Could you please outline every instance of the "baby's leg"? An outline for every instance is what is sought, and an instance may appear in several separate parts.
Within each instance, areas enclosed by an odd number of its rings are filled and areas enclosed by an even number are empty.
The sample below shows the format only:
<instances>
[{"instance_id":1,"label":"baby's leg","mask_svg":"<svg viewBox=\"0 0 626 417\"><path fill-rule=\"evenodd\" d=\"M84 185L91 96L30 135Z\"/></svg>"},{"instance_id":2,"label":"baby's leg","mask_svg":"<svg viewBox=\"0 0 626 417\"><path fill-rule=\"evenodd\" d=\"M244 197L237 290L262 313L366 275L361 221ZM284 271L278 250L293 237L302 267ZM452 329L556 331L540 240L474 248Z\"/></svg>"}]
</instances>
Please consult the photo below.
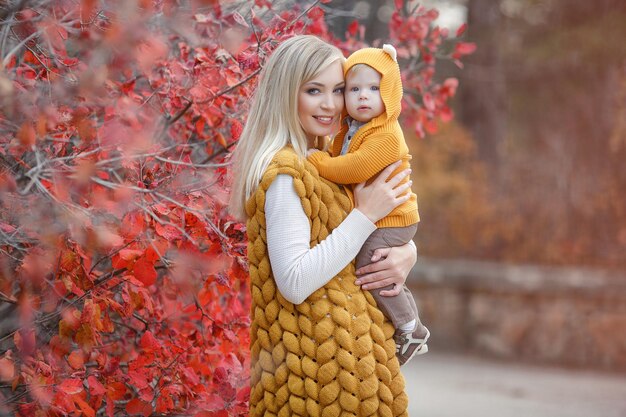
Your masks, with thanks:
<instances>
[{"instance_id":1,"label":"baby's leg","mask_svg":"<svg viewBox=\"0 0 626 417\"><path fill-rule=\"evenodd\" d=\"M405 285L397 296L389 297L380 295L380 291L393 289L393 285L388 285L390 286L370 291L375 299L380 310L392 321L395 328L399 328L402 325L418 319L417 309L412 295ZM371 258L375 250L379 248L400 246L409 242L415 234L418 224L406 227L390 228L380 228L373 232L364 244L356 259L356 265L357 269L372 262Z\"/></svg>"}]
</instances>

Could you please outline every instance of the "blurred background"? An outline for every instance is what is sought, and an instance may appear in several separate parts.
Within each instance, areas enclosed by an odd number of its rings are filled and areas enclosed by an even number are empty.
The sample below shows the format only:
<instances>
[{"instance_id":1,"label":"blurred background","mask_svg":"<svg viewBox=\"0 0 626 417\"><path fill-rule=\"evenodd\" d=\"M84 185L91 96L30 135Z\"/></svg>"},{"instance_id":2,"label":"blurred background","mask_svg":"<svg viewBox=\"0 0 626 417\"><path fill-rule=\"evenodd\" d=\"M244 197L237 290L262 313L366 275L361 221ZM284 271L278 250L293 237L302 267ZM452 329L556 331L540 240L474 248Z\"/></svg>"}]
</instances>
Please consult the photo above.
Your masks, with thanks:
<instances>
[{"instance_id":1,"label":"blurred background","mask_svg":"<svg viewBox=\"0 0 626 417\"><path fill-rule=\"evenodd\" d=\"M405 131L413 155L414 181L422 218L416 238L420 259L409 281L426 325L432 330L431 353L413 360L406 370L412 401L411 411L418 415L438 416L475 415L523 416L626 416L626 154L626 2L619 0L430 0L419 3L439 10L438 24L453 31L467 22L467 41L476 43L477 51L466 59L462 71L449 62L442 62L441 75L458 77L461 86L452 102L456 118L422 140ZM367 26L366 39L384 39L393 2L350 0L330 3L348 12L344 17L338 12L329 25L339 37L355 14Z\"/></svg>"},{"instance_id":2,"label":"blurred background","mask_svg":"<svg viewBox=\"0 0 626 417\"><path fill-rule=\"evenodd\" d=\"M623 164L626 157L626 2L618 0L429 0L418 3L439 10L437 23L453 32L464 23L468 23L467 40L477 43L477 51L465 60L465 67L460 71L450 62L442 62L441 75L459 77L460 87L453 104L456 116L454 122L441 127L440 133L421 140L408 139L413 148L422 222L417 238L424 255L442 258L453 257L557 265L600 266L624 270L626 266L626 169ZM393 9L393 1L347 1L335 2L344 10L352 10L367 27L366 39L385 38L386 22ZM328 24L339 37L353 17L338 18Z\"/></svg>"}]
</instances>

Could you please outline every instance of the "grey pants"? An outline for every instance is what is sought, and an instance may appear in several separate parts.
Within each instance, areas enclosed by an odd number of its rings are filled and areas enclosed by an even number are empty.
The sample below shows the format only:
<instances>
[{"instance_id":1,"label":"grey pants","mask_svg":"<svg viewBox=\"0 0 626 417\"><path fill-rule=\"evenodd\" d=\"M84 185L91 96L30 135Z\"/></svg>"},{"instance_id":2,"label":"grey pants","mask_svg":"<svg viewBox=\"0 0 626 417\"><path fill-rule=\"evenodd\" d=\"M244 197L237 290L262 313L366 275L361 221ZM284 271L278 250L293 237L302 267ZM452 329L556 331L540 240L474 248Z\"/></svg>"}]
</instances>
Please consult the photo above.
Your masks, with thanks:
<instances>
[{"instance_id":1,"label":"grey pants","mask_svg":"<svg viewBox=\"0 0 626 417\"><path fill-rule=\"evenodd\" d=\"M388 286L370 291L375 299L379 308L387 318L391 320L395 328L414 320L419 321L418 311L413 296L405 284L398 295L391 297L380 295L380 291L393 289L393 285ZM356 258L356 265L357 269L371 263L371 258L375 250L379 248L400 246L409 242L415 235L417 228L417 224L405 227L387 228L380 228L373 232L366 241Z\"/></svg>"}]
</instances>

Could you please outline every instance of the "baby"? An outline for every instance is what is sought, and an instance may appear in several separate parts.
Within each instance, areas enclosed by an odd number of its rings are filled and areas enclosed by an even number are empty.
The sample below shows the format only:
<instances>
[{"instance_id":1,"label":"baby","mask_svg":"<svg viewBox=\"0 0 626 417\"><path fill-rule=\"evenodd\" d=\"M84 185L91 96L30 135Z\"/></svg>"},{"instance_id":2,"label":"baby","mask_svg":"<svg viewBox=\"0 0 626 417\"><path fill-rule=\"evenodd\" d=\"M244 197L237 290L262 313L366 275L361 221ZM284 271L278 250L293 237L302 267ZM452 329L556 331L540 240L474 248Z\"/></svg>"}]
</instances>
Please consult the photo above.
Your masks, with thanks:
<instances>
[{"instance_id":1,"label":"baby","mask_svg":"<svg viewBox=\"0 0 626 417\"><path fill-rule=\"evenodd\" d=\"M409 168L410 157L398 119L403 91L395 47L385 44L382 49L374 48L364 48L352 54L343 65L346 82L345 93L345 104L348 115L333 143L330 153L317 151L309 152L308 160L316 167L322 177L339 184L353 185L369 180L387 166L398 160L403 160L397 171ZM430 334L428 330L420 321L413 297L406 285L396 297L381 296L379 291L392 289L392 285L385 288L373 290L372 294L379 308L393 323L396 329L394 336L397 357L402 366L414 356L428 351L427 340ZM415 234L419 217L415 193L411 193L410 199L396 208L386 217L376 223L378 229L370 235L356 258L357 269L369 263L375 250L379 248L398 246L409 242Z\"/></svg>"}]
</instances>

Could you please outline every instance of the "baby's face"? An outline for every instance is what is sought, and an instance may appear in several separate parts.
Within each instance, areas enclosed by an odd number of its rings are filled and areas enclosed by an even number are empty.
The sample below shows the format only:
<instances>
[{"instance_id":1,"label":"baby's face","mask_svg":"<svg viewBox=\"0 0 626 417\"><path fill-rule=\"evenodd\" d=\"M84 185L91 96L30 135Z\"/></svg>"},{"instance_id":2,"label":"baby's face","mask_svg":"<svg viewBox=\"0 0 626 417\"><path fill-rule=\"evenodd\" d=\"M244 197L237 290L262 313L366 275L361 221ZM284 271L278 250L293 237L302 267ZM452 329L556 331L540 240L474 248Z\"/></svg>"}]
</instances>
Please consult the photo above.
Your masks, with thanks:
<instances>
[{"instance_id":1,"label":"baby's face","mask_svg":"<svg viewBox=\"0 0 626 417\"><path fill-rule=\"evenodd\" d=\"M348 114L354 119L363 122L367 122L383 113L385 109L384 104L380 95L380 87L381 75L375 70L368 66L362 66L355 71L349 71L346 78L345 99L345 103Z\"/></svg>"}]
</instances>

